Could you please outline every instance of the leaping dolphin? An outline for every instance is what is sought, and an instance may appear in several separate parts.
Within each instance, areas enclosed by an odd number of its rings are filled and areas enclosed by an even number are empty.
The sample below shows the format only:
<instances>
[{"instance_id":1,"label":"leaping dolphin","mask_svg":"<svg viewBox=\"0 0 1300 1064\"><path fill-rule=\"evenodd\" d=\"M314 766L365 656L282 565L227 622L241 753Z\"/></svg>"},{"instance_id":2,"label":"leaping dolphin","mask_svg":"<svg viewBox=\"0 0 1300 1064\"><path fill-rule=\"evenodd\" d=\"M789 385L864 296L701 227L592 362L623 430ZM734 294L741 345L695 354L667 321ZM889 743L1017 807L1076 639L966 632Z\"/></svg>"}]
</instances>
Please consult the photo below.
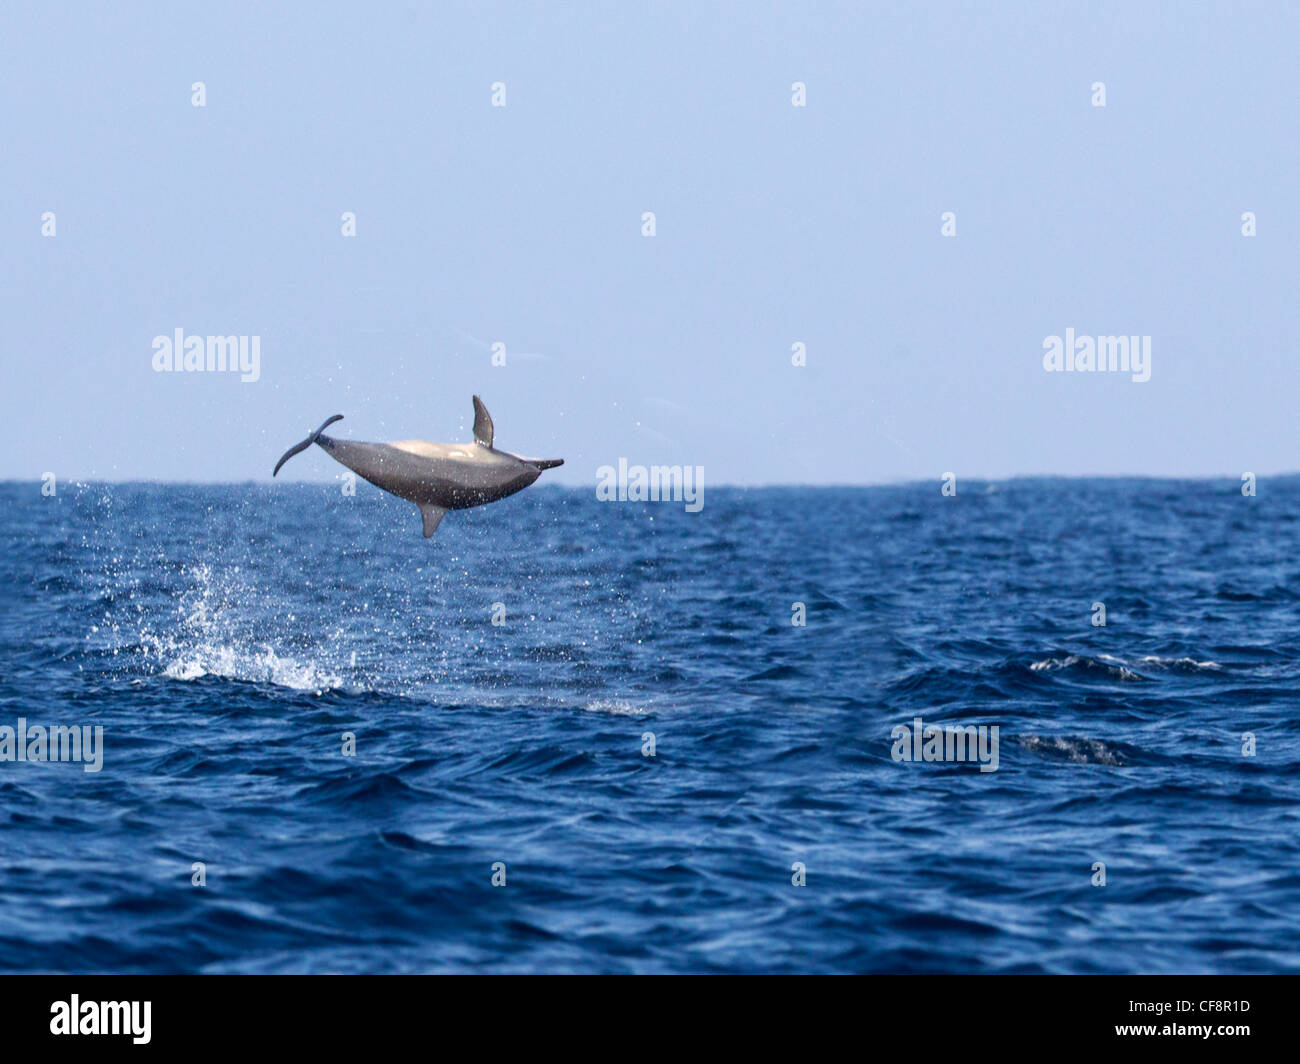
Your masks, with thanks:
<instances>
[{"instance_id":1,"label":"leaping dolphin","mask_svg":"<svg viewBox=\"0 0 1300 1064\"><path fill-rule=\"evenodd\" d=\"M310 437L286 451L274 468L273 478L288 459L317 443L337 461L383 490L417 504L422 516L424 537L432 537L447 510L468 508L493 502L513 494L533 483L543 470L563 465L563 459L528 459L493 448L494 424L480 397L474 395L474 442L465 444L441 443L413 440L382 443L341 440L323 435L324 429L344 416L339 413L329 418Z\"/></svg>"}]
</instances>

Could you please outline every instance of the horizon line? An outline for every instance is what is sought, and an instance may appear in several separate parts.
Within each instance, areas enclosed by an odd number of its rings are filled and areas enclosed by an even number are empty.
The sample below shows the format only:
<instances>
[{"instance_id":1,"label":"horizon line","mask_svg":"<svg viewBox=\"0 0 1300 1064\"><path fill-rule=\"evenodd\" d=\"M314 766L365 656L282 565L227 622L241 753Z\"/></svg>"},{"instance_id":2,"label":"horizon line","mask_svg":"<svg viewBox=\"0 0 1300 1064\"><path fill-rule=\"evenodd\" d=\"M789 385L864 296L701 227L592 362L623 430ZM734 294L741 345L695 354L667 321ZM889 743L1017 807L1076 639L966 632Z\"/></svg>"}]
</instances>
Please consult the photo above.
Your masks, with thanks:
<instances>
[{"instance_id":1,"label":"horizon line","mask_svg":"<svg viewBox=\"0 0 1300 1064\"><path fill-rule=\"evenodd\" d=\"M1034 480L1114 481L1129 480L1205 482L1224 480L1239 483L1248 471L1239 473L1186 474L1112 473L1020 473L1002 476L956 474L957 482L968 481L987 484ZM296 486L317 486L336 485L339 478L315 480L298 479L279 482L271 479L213 480L169 480L154 478L88 479L74 478L58 478L73 485L138 485L216 487L271 486L278 482ZM744 482L725 481L707 485L714 489L814 488L823 489L902 487L943 482L944 473L931 477L889 481L829 482L784 481ZM595 480L590 484L551 483L533 485L534 489L585 490L595 487ZM1290 471L1252 474L1257 479L1300 479L1300 469ZM42 485L42 478L25 479L0 477L0 486Z\"/></svg>"}]
</instances>

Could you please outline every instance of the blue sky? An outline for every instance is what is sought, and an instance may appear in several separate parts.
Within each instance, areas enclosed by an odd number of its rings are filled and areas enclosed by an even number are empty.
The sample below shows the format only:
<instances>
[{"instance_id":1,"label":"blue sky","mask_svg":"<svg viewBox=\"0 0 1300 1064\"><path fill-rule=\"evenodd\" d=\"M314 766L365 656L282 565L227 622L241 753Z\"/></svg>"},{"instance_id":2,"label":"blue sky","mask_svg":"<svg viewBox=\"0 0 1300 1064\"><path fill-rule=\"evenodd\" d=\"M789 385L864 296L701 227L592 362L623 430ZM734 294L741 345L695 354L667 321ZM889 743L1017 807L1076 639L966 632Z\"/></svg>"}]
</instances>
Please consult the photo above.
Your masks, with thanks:
<instances>
[{"instance_id":1,"label":"blue sky","mask_svg":"<svg viewBox=\"0 0 1300 1064\"><path fill-rule=\"evenodd\" d=\"M475 391L492 411L501 448L569 460L547 481L593 485L597 466L618 461L703 465L707 483L871 483L940 477L1033 474L1259 475L1297 469L1300 190L1300 8L1289 4L940 4L907 12L892 4L526 4L62 5L8 3L0 14L0 317L3 321L3 479L267 480L278 454L336 411L339 434L364 439L468 439ZM1065 332L1151 336L1152 379L1044 371L1043 340ZM261 377L153 372L153 337L186 334L260 336ZM325 481L342 470L315 449L281 475ZM342 212L356 212L357 236L341 236ZM807 107L791 106L792 83L806 83ZM941 236L943 212L956 212L957 236ZM506 84L506 107L491 106L492 83ZM1244 211L1256 213L1257 236L1241 235ZM791 366L793 343L806 344L807 366ZM491 343L506 344L506 366L492 366ZM644 211L656 213L656 236L641 235ZM195 81L206 84L206 107L190 104ZM1106 83L1106 107L1091 105L1095 81ZM41 235L44 212L55 212L56 236Z\"/></svg>"}]
</instances>

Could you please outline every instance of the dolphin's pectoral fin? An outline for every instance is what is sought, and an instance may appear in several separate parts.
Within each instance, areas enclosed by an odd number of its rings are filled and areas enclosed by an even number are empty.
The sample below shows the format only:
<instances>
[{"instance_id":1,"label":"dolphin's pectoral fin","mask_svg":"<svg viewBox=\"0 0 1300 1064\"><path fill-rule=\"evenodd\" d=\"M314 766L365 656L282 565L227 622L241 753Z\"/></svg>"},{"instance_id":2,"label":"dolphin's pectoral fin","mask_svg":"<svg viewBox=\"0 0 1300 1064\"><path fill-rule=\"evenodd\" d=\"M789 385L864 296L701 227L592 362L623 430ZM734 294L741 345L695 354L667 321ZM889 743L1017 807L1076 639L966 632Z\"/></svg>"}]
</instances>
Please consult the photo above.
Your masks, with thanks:
<instances>
[{"instance_id":1,"label":"dolphin's pectoral fin","mask_svg":"<svg viewBox=\"0 0 1300 1064\"><path fill-rule=\"evenodd\" d=\"M491 417L479 396L473 395L473 404L475 412L474 431L475 441L488 447L492 447L494 438L494 427Z\"/></svg>"},{"instance_id":2,"label":"dolphin's pectoral fin","mask_svg":"<svg viewBox=\"0 0 1300 1064\"><path fill-rule=\"evenodd\" d=\"M423 534L426 539L433 536L440 522L447 511L443 507L427 504L418 504L423 520Z\"/></svg>"}]
</instances>

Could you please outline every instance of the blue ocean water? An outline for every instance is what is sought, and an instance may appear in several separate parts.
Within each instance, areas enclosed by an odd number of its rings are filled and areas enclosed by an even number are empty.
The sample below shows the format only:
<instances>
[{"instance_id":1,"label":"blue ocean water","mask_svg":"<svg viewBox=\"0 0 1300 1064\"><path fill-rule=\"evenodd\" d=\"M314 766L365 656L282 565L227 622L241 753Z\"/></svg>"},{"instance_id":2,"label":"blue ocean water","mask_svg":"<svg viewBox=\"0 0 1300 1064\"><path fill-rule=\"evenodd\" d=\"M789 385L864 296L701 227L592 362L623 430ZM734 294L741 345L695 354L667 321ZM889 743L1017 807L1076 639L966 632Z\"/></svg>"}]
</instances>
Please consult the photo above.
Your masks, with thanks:
<instances>
[{"instance_id":1,"label":"blue ocean water","mask_svg":"<svg viewBox=\"0 0 1300 1064\"><path fill-rule=\"evenodd\" d=\"M953 499L932 483L880 488L708 490L699 514L675 504L597 503L593 493L541 485L487 508L451 514L426 542L415 508L362 485L355 498L323 485L63 485L48 499L37 484L0 484L0 724L103 726L102 770L71 763L0 762L0 969L8 971L759 971L1275 971L1300 969L1300 478L1280 478L1245 499L1235 481L1071 480L962 481ZM999 726L999 766L894 761L891 729L914 720Z\"/></svg>"}]
</instances>

